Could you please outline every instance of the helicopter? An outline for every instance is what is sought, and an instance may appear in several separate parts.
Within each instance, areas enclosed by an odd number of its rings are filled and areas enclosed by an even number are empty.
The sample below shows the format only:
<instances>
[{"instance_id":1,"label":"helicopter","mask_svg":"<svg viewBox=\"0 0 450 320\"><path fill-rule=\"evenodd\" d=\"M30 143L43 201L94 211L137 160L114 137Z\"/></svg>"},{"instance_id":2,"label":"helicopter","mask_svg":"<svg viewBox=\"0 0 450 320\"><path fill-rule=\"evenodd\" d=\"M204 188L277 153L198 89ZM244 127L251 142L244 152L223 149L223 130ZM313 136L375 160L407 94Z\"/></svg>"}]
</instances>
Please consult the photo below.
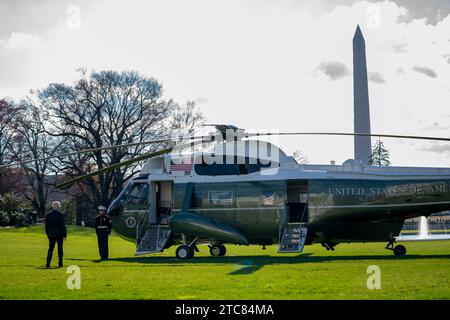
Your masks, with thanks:
<instances>
[{"instance_id":1,"label":"helicopter","mask_svg":"<svg viewBox=\"0 0 450 320\"><path fill-rule=\"evenodd\" d=\"M273 143L261 139L262 136L306 135L369 136L408 139L450 141L450 138L360 133L318 132L271 132L249 133L232 125L211 125L217 130L205 136L192 136L164 149L142 155L59 184L58 188L66 188L86 178L139 161L146 161L138 175L130 179L120 193L108 207L108 214L112 217L114 231L123 238L136 243L136 255L157 253L176 245L176 258L185 260L193 258L200 244L208 245L211 256L225 256L227 244L264 246L278 244L278 253L301 253L306 245L319 243L327 250L334 250L338 243L367 242L387 242L385 248L393 251L395 256L406 255L405 245L394 245L403 238L398 236L406 219L428 215L450 209L450 168L400 167L381 167L365 165L352 159L347 160L341 165L321 165L299 164ZM127 146L127 144L73 152L81 153ZM139 143L174 142L170 138ZM440 239L449 239L443 235ZM40 160L34 159L25 162Z\"/></svg>"}]
</instances>

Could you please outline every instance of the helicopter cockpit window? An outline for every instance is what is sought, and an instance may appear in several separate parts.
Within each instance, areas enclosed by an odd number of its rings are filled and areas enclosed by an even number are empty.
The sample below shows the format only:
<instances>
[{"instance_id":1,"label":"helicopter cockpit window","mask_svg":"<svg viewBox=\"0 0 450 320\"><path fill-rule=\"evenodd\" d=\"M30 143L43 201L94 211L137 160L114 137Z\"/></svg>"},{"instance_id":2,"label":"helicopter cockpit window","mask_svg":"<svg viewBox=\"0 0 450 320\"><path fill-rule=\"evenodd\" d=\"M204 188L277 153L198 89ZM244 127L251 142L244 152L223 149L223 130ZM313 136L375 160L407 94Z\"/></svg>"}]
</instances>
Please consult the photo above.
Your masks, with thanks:
<instances>
[{"instance_id":1,"label":"helicopter cockpit window","mask_svg":"<svg viewBox=\"0 0 450 320\"><path fill-rule=\"evenodd\" d=\"M239 164L235 156L233 163L227 163L225 154L224 154L222 163L217 163L207 164L202 158L202 163L196 164L194 166L195 172L199 175L217 176L224 175L242 175L254 173L259 172L265 168L269 168L274 165L270 162L266 164L262 164L260 160L255 161L253 158L251 162L249 157L245 157L243 163L240 163Z\"/></svg>"},{"instance_id":2,"label":"helicopter cockpit window","mask_svg":"<svg viewBox=\"0 0 450 320\"><path fill-rule=\"evenodd\" d=\"M129 193L127 194L126 201L124 201L128 204L139 205L145 204L147 200L147 196L148 184L146 183L134 183L131 187Z\"/></svg>"}]
</instances>

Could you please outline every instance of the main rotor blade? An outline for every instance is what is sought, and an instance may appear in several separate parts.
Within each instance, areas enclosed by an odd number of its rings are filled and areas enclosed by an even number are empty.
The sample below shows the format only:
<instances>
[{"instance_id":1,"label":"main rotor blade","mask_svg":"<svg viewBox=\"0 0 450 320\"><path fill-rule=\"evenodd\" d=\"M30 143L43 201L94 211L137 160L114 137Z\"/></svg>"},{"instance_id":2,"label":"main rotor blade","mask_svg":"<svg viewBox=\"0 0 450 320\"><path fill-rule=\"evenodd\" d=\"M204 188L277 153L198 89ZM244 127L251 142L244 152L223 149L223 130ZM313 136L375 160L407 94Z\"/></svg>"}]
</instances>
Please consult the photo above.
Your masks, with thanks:
<instances>
[{"instance_id":1,"label":"main rotor blade","mask_svg":"<svg viewBox=\"0 0 450 320\"><path fill-rule=\"evenodd\" d=\"M85 179L99 175L103 173L111 171L123 166L130 165L136 162L149 159L163 154L168 153L175 149L181 149L198 144L204 143L204 140L195 140L197 141L192 141L157 151L150 153L145 154L131 159L124 161L108 166L87 174L83 175L77 177L57 185L56 184L56 188L61 189L65 189L71 186L75 183L81 181Z\"/></svg>"},{"instance_id":2,"label":"main rotor blade","mask_svg":"<svg viewBox=\"0 0 450 320\"><path fill-rule=\"evenodd\" d=\"M152 144L168 142L176 142L172 139L159 139L157 140L153 140L138 142L124 144L102 147L82 150L65 153L62 154L27 160L6 164L0 165L0 169L6 167L30 163L37 161L41 161L53 159L60 158L72 155L101 151L113 149L117 148L135 146L139 145ZM199 137L187 137L181 139L195 139Z\"/></svg>"},{"instance_id":3,"label":"main rotor blade","mask_svg":"<svg viewBox=\"0 0 450 320\"><path fill-rule=\"evenodd\" d=\"M450 141L450 138L441 137L425 136L401 135L388 134L366 133L354 133L332 132L263 132L261 133L247 133L243 135L246 137L264 136L275 135L281 136L294 135L317 135L352 136L359 136L378 137L382 137L404 139L431 140L432 141Z\"/></svg>"}]
</instances>

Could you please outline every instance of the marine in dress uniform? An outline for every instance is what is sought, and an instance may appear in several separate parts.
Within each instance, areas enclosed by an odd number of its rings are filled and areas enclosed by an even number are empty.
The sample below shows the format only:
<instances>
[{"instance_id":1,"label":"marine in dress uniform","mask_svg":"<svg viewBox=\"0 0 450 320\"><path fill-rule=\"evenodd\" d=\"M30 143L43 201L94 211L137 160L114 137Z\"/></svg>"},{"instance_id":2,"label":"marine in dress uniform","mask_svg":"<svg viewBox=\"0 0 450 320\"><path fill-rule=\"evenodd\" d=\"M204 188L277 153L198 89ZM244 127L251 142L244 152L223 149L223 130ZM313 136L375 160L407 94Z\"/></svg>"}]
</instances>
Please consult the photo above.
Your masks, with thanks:
<instances>
[{"instance_id":1,"label":"marine in dress uniform","mask_svg":"<svg viewBox=\"0 0 450 320\"><path fill-rule=\"evenodd\" d=\"M112 226L112 222L110 216L106 214L106 209L103 205L98 207L99 214L95 219L95 227L98 241L99 253L102 260L108 260L108 238L111 232Z\"/></svg>"}]
</instances>

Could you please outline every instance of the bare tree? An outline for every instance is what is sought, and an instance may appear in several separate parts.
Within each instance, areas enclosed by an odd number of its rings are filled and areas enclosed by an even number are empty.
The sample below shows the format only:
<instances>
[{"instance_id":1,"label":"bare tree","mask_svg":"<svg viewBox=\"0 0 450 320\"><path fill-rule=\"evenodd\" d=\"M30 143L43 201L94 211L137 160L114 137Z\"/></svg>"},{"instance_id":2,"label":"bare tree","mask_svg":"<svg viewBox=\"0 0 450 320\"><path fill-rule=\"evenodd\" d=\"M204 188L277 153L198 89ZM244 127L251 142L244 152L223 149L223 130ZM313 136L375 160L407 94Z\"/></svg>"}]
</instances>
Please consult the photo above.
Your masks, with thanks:
<instances>
[{"instance_id":1,"label":"bare tree","mask_svg":"<svg viewBox=\"0 0 450 320\"><path fill-rule=\"evenodd\" d=\"M13 156L15 161L21 161L30 159L48 157L56 155L60 147L64 143L64 139L56 139L45 132L46 121L41 109L30 97L20 102L21 111L17 120L18 124L14 130L14 141L9 150ZM52 174L56 175L59 171L53 160L48 159L20 165L22 166L20 172L25 178L27 187L21 192L31 203L34 209L42 216L45 215L48 195L51 185L48 181L48 176Z\"/></svg>"},{"instance_id":2,"label":"bare tree","mask_svg":"<svg viewBox=\"0 0 450 320\"><path fill-rule=\"evenodd\" d=\"M14 141L15 129L18 124L18 115L20 114L21 108L15 105L11 102L6 101L5 99L1 99L0 102L0 165L6 164L12 162L10 149L15 140ZM20 177L16 169L12 168L0 168L0 194L17 191L19 187Z\"/></svg>"},{"instance_id":3,"label":"bare tree","mask_svg":"<svg viewBox=\"0 0 450 320\"><path fill-rule=\"evenodd\" d=\"M171 124L171 130L175 135L183 137L193 135L195 130L204 123L204 116L197 108L194 101L188 101L184 107L177 104L174 104L172 119ZM170 101L170 105L174 102Z\"/></svg>"},{"instance_id":4,"label":"bare tree","mask_svg":"<svg viewBox=\"0 0 450 320\"><path fill-rule=\"evenodd\" d=\"M80 78L71 85L61 84L52 84L39 92L39 97L49 116L50 127L45 131L55 137L66 137L67 141L61 151L70 151L108 146L170 137L175 124L176 129L192 128L203 118L191 102L184 109L171 100L167 102L161 99L162 86L156 79L145 77L134 71L117 72L113 71L83 72ZM74 156L61 160L61 166L69 176L85 174L128 159L148 151L153 151L164 145L141 145L127 148L116 148L105 153L99 152ZM84 190L89 190L88 194L92 203L106 205L119 193L127 179L140 169L140 163L131 166L119 168L113 171L100 174L98 177L85 179L80 187Z\"/></svg>"}]
</instances>

